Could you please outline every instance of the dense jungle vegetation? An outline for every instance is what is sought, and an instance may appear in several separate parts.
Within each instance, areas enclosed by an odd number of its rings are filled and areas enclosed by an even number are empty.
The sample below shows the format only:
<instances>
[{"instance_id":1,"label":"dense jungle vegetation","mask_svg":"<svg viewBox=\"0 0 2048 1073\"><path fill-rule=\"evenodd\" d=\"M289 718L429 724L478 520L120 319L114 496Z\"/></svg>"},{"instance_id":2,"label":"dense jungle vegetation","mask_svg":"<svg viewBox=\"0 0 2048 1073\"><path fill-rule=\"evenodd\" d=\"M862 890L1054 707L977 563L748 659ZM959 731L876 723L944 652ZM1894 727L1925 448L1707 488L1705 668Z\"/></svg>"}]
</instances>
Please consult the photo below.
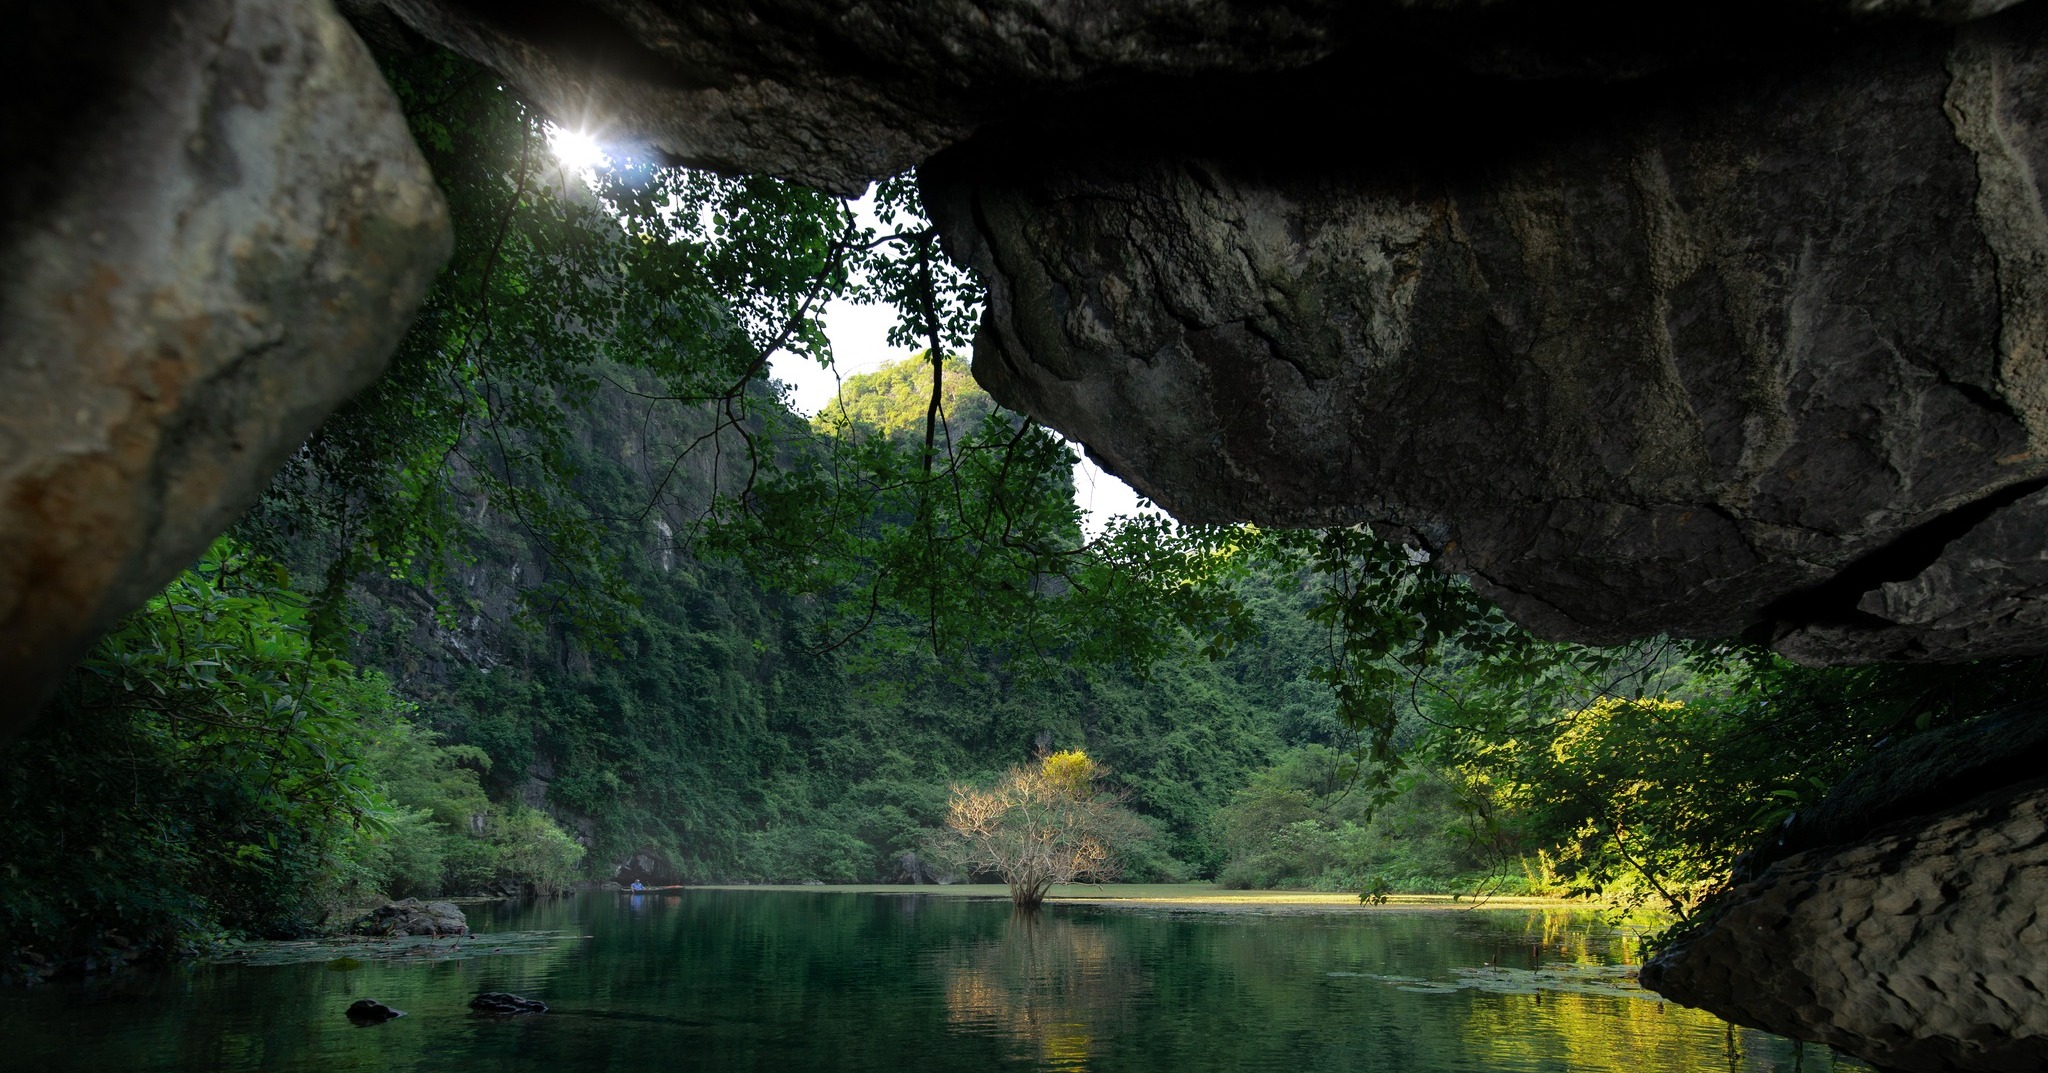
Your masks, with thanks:
<instances>
[{"instance_id":1,"label":"dense jungle vegetation","mask_svg":"<svg viewBox=\"0 0 2048 1073\"><path fill-rule=\"evenodd\" d=\"M0 970L17 977L167 955L228 936L303 934L380 895L550 892L634 865L680 881L887 881L911 875L956 783L984 783L1039 752L1084 747L1140 824L1119 851L1127 878L1358 891L1540 891L1600 894L1683 913L1726 875L1735 856L1882 742L2039 692L2040 665L1805 670L1739 644L1663 641L1600 651L1537 641L1416 553L1361 530L1283 533L1124 519L1091 537L1073 501L1071 447L978 391L961 362L977 313L973 286L945 262L908 179L878 189L876 229L835 198L783 182L664 169L622 158L590 186L552 161L545 120L480 71L424 48L383 59L454 211L458 249L384 379L328 421L240 526L82 662L35 729L0 752ZM792 411L767 373L771 356L830 360L819 314L833 296L885 303L902 315L894 342L922 356L846 381L840 402L811 419Z\"/></svg>"}]
</instances>

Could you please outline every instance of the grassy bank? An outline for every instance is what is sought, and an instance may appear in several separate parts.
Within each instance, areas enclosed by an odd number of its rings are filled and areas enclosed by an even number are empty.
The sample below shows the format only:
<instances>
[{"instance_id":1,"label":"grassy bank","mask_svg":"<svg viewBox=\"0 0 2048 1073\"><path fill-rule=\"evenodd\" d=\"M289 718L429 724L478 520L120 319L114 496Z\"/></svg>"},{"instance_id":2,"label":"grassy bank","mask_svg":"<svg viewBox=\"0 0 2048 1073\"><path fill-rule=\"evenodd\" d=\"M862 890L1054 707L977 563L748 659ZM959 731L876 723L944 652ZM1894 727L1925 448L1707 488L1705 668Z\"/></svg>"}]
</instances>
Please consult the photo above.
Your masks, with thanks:
<instances>
[{"instance_id":1,"label":"grassy bank","mask_svg":"<svg viewBox=\"0 0 2048 1073\"><path fill-rule=\"evenodd\" d=\"M1363 905L1356 894L1277 890L1232 890L1205 883L1139 884L1066 885L1053 888L1047 903L1181 909L1226 912L1288 911L1359 912L1430 909L1435 910L1483 908L1591 909L1597 906L1581 900L1519 896L1473 898L1465 895L1390 895L1383 905ZM945 897L1008 899L1007 887L993 884L919 885L705 885L687 890L733 890L823 893L911 894ZM688 891L654 892L684 895Z\"/></svg>"}]
</instances>

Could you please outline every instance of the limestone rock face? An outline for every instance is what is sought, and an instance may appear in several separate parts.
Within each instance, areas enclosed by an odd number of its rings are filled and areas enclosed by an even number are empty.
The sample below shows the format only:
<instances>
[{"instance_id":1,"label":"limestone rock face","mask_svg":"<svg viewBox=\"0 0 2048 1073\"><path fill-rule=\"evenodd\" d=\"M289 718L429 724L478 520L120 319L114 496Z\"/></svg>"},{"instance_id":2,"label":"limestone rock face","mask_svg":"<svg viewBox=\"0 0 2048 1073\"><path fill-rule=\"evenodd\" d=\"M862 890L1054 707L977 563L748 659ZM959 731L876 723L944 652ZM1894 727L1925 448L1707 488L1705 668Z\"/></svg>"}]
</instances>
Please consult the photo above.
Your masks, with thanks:
<instances>
[{"instance_id":1,"label":"limestone rock face","mask_svg":"<svg viewBox=\"0 0 2048 1073\"><path fill-rule=\"evenodd\" d=\"M1749 634L1805 661L1963 659L2048 649L2048 560L2037 534L2048 516L2048 219L2042 215L2043 5L1999 0L1814 0L1658 6L1621 19L1603 2L1147 0L801 0L480 5L449 0L352 0L496 67L564 121L713 168L772 172L846 190L917 163L950 249L992 289L975 372L1002 402L1045 420L1182 519L1296 525L1368 522L1423 547L1546 635L1603 643L1654 633Z\"/></svg>"},{"instance_id":2,"label":"limestone rock face","mask_svg":"<svg viewBox=\"0 0 2048 1073\"><path fill-rule=\"evenodd\" d=\"M1293 71L1346 53L1367 66L1421 54L1439 68L1527 77L1629 77L1786 34L1795 37L1848 23L1971 20L2009 7L2018 0L1728 0L1713 4L1631 7L1624 19L1602 0L1167 0L613 0L591 5L560 0L496 5L457 0L349 0L362 19L387 9L422 34L499 70L562 122L649 147L695 165L725 170L768 172L847 192L907 169L983 126L1090 99L1102 87L1137 83L1176 88L1197 77L1256 76Z\"/></svg>"},{"instance_id":3,"label":"limestone rock face","mask_svg":"<svg viewBox=\"0 0 2048 1073\"><path fill-rule=\"evenodd\" d=\"M27 718L54 679L107 626L162 586L254 499L276 468L328 412L380 372L449 247L446 210L388 89L361 43L325 0L182 0L178 3L43 5L0 51L21 92L5 104L12 143L0 187L5 209L0 247L0 531L0 730Z\"/></svg>"},{"instance_id":4,"label":"limestone rock face","mask_svg":"<svg viewBox=\"0 0 2048 1073\"><path fill-rule=\"evenodd\" d=\"M2048 6L2032 5L1953 30L1853 34L1794 63L1761 56L1712 74L1641 78L1627 100L1577 82L1453 87L1414 67L1379 74L1324 67L1269 95L1181 116L1141 93L1089 116L979 136L926 164L923 185L952 250L991 286L974 372L1000 401L1046 420L1182 520L1302 525L1372 522L1432 551L1524 622L1557 637L1604 643L1661 631L1700 636L1749 633L1803 660L1958 659L2048 649L2048 238L2040 180L2048 165ZM1349 102L1289 113L1271 94L1327 102ZM1387 100L1413 101L1414 116L1385 115Z\"/></svg>"},{"instance_id":5,"label":"limestone rock face","mask_svg":"<svg viewBox=\"0 0 2048 1073\"><path fill-rule=\"evenodd\" d=\"M1703 1007L1734 1021L1837 1047L1888 1069L1926 1073L2031 1073L2048 1067L2048 917L2048 780L2036 780L1980 797L1937 815L1895 822L1850 845L1815 849L1786 858L1723 897L1714 923L1668 949L1643 969L1642 982L1678 1002Z\"/></svg>"},{"instance_id":6,"label":"limestone rock face","mask_svg":"<svg viewBox=\"0 0 2048 1073\"><path fill-rule=\"evenodd\" d=\"M567 3L486 6L451 0L382 0L386 7L421 32L504 73L562 122L649 145L692 164L725 170L768 172L847 192L904 171L988 120L1037 98L1117 74L1275 70L1310 62L1331 52L1342 38L1339 0L1285 0L1276 4L1189 2L990 0L726 0L710 3L629 0L598 7Z\"/></svg>"}]
</instances>

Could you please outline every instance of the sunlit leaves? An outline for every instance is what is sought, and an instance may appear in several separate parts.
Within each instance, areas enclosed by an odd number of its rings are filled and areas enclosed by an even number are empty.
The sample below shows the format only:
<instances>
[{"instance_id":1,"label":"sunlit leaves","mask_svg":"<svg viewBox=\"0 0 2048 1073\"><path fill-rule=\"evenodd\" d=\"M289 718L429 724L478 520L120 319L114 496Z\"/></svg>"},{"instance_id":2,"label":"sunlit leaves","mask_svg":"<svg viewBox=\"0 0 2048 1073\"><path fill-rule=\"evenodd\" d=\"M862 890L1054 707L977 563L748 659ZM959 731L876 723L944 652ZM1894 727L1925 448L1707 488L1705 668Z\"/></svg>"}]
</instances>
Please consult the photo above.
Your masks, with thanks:
<instances>
[{"instance_id":1,"label":"sunlit leaves","mask_svg":"<svg viewBox=\"0 0 2048 1073\"><path fill-rule=\"evenodd\" d=\"M987 789L963 784L952 786L946 816L946 833L935 837L934 851L969 873L996 873L1009 887L1014 904L1027 907L1038 906L1052 886L1084 878L1098 882L1115 879L1119 873L1118 851L1145 836L1145 825L1095 784L1106 773L1080 750L1068 750L1042 757L1036 764L1019 765Z\"/></svg>"}]
</instances>

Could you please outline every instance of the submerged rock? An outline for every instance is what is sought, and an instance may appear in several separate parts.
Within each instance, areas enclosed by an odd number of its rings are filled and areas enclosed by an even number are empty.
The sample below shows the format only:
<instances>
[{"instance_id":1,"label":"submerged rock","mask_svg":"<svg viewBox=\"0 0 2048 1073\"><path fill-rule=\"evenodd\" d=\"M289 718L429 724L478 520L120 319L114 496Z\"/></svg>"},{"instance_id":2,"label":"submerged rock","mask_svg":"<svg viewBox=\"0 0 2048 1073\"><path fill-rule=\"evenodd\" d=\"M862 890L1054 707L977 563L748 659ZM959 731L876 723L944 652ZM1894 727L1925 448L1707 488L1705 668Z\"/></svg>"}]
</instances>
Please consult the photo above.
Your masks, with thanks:
<instances>
[{"instance_id":1,"label":"submerged rock","mask_svg":"<svg viewBox=\"0 0 2048 1073\"><path fill-rule=\"evenodd\" d=\"M373 999L361 999L349 1006L345 1012L348 1019L360 1026L379 1024L407 1015L405 1011L399 1010Z\"/></svg>"},{"instance_id":2,"label":"submerged rock","mask_svg":"<svg viewBox=\"0 0 2048 1073\"><path fill-rule=\"evenodd\" d=\"M470 1004L472 1010L482 1013L505 1015L530 1014L540 1014L548 1011L548 1006L542 1001L502 992L486 992L475 997Z\"/></svg>"},{"instance_id":3,"label":"submerged rock","mask_svg":"<svg viewBox=\"0 0 2048 1073\"><path fill-rule=\"evenodd\" d=\"M457 936L470 934L466 918L459 908L448 902L423 902L409 898L382 906L360 918L352 924L350 930L355 934L386 936Z\"/></svg>"}]
</instances>

